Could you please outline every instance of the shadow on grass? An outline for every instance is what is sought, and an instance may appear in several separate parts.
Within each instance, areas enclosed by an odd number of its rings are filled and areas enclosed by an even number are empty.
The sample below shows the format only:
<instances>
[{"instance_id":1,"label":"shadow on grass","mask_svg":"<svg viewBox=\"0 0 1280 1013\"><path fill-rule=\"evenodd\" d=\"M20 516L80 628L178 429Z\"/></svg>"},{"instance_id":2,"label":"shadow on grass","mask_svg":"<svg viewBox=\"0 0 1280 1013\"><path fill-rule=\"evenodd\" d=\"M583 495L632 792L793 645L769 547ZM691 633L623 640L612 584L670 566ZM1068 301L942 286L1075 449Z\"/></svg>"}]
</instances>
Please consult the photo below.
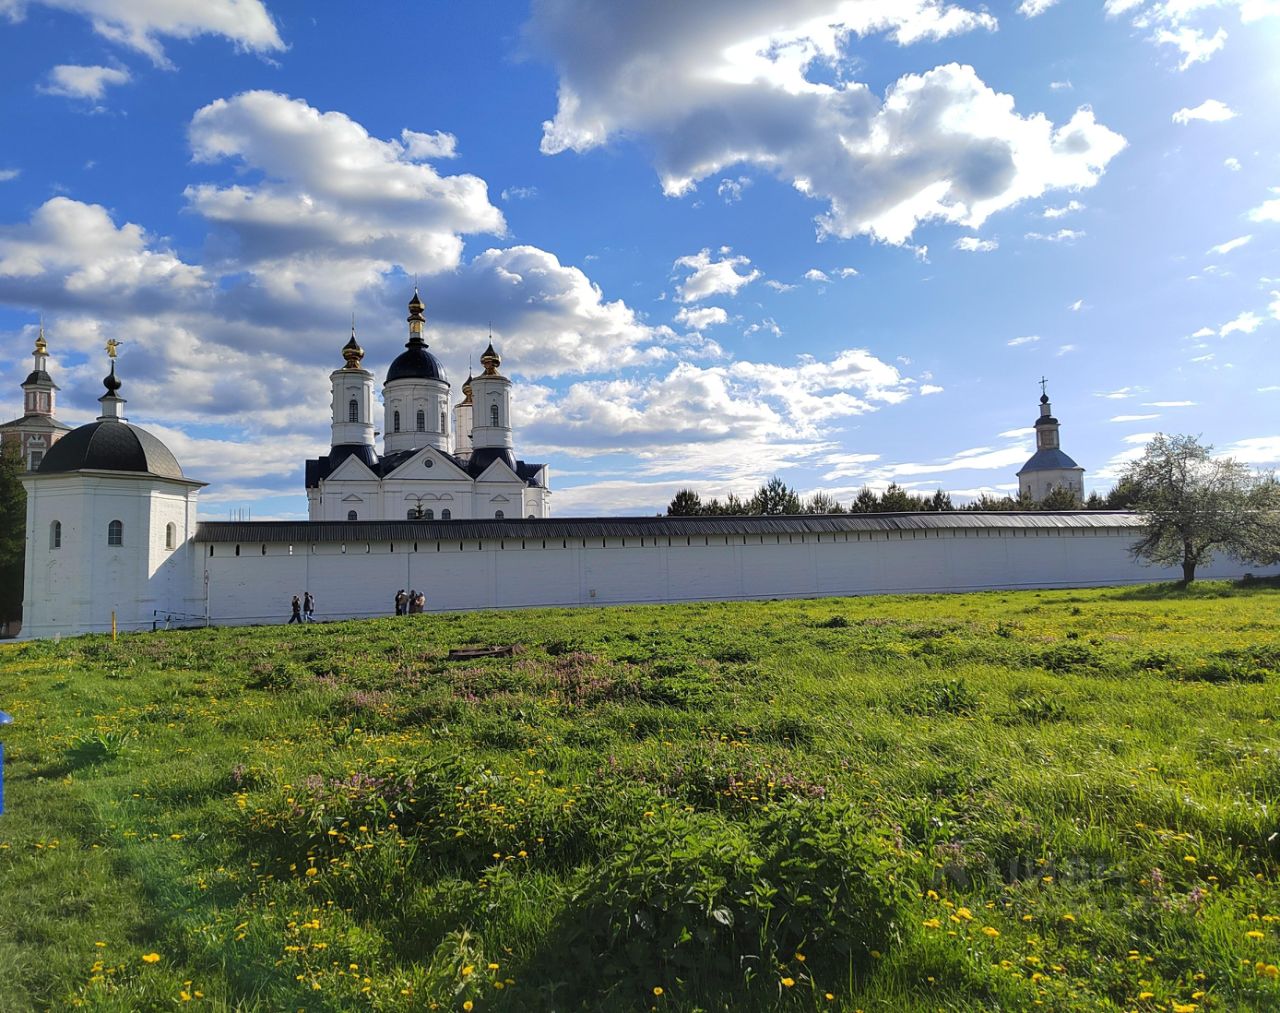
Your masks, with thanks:
<instances>
[{"instance_id":1,"label":"shadow on grass","mask_svg":"<svg viewBox=\"0 0 1280 1013\"><path fill-rule=\"evenodd\" d=\"M1166 582L1136 586L1114 592L1110 597L1115 600L1128 601L1152 601L1205 599L1240 596L1260 591L1280 590L1280 576L1262 578L1247 576L1238 581L1214 580L1195 581L1188 586L1179 581Z\"/></svg>"}]
</instances>

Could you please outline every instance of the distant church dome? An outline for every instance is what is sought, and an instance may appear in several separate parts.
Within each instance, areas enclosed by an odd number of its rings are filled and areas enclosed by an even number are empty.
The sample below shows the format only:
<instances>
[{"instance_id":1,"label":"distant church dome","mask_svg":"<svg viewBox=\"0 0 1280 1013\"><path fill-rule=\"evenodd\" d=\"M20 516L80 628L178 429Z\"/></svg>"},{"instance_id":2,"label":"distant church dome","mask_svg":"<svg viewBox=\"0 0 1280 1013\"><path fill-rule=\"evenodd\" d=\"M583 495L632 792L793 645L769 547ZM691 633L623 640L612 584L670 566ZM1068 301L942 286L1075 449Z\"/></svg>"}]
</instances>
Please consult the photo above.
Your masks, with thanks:
<instances>
[{"instance_id":1,"label":"distant church dome","mask_svg":"<svg viewBox=\"0 0 1280 1013\"><path fill-rule=\"evenodd\" d=\"M174 455L160 440L145 430L130 424L123 419L121 409L125 401L117 395L122 383L116 374L113 357L110 374L102 380L107 393L100 399L104 414L96 421L72 430L56 442L45 455L37 470L39 474L65 473L83 470L100 470L141 473L172 479L183 479L184 475Z\"/></svg>"},{"instance_id":2,"label":"distant church dome","mask_svg":"<svg viewBox=\"0 0 1280 1013\"><path fill-rule=\"evenodd\" d=\"M385 379L386 383L406 379L435 380L448 383L447 376L440 361L428 351L428 347L422 336L422 328L425 321L424 306L416 288L409 305L410 340L405 345L406 351L402 352L391 364Z\"/></svg>"}]
</instances>

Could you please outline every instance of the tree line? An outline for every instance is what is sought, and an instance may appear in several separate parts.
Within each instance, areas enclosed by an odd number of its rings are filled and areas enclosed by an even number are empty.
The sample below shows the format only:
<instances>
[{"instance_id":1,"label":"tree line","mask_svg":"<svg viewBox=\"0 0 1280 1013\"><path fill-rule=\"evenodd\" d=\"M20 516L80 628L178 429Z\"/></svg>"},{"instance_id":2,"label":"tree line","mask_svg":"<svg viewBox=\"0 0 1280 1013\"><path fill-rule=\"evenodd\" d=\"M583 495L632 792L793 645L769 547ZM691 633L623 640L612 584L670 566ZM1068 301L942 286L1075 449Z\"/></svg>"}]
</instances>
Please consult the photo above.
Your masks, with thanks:
<instances>
[{"instance_id":1,"label":"tree line","mask_svg":"<svg viewBox=\"0 0 1280 1013\"><path fill-rule=\"evenodd\" d=\"M745 500L732 492L723 500L714 497L704 501L693 489L683 489L676 493L667 508L667 516L722 516L812 514L856 514L894 512L908 512L1064 510L1131 510L1138 501L1139 489L1125 477L1104 496L1094 491L1082 504L1069 489L1055 489L1039 503L1028 496L995 496L985 493L971 502L956 507L948 493L939 488L932 494L916 494L892 482L882 493L864 486L846 506L829 493L819 491L806 498L775 475Z\"/></svg>"}]
</instances>

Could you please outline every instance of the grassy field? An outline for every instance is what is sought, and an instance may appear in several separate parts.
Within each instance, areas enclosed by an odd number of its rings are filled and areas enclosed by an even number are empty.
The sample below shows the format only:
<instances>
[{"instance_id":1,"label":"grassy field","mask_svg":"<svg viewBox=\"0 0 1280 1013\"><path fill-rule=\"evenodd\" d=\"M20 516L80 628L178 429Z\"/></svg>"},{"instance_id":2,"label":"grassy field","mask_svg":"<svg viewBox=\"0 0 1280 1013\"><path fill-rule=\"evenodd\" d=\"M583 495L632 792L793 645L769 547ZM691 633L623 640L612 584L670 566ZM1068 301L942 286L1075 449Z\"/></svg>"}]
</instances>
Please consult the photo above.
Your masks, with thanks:
<instances>
[{"instance_id":1,"label":"grassy field","mask_svg":"<svg viewBox=\"0 0 1280 1013\"><path fill-rule=\"evenodd\" d=\"M0 647L0 705L17 719L6 731L6 812L0 819L0 1009L743 1010L1280 1010L1280 589L1203 583L1186 592L1157 588L899 597L446 615L323 625L94 637ZM519 644L515 657L448 662L450 647Z\"/></svg>"}]
</instances>

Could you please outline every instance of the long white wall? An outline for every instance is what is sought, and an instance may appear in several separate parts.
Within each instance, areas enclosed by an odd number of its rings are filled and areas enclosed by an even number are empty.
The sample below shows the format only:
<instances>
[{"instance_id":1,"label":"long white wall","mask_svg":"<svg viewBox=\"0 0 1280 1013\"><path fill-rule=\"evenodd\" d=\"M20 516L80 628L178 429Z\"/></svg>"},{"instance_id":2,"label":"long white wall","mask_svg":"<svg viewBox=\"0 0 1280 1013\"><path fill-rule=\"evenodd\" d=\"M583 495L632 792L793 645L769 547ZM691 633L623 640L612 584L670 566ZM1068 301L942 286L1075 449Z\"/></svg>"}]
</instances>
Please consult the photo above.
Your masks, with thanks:
<instances>
[{"instance_id":1,"label":"long white wall","mask_svg":"<svg viewBox=\"0 0 1280 1013\"><path fill-rule=\"evenodd\" d=\"M1180 579L1180 571L1140 565L1127 552L1137 535L1135 528L1062 528L974 529L668 537L505 539L452 541L315 543L311 544L196 542L195 582L201 588L207 572L208 612L212 623L254 623L287 621L291 596L310 590L317 600L318 620L391 614L393 597L399 588L422 590L429 611L464 609L858 595L876 593L1096 586ZM1248 571L1271 573L1220 557L1197 577L1237 577Z\"/></svg>"}]
</instances>

